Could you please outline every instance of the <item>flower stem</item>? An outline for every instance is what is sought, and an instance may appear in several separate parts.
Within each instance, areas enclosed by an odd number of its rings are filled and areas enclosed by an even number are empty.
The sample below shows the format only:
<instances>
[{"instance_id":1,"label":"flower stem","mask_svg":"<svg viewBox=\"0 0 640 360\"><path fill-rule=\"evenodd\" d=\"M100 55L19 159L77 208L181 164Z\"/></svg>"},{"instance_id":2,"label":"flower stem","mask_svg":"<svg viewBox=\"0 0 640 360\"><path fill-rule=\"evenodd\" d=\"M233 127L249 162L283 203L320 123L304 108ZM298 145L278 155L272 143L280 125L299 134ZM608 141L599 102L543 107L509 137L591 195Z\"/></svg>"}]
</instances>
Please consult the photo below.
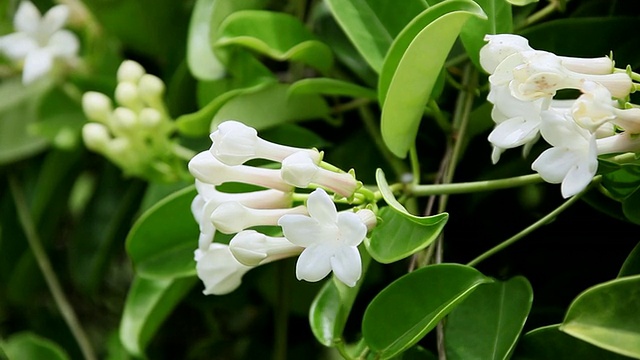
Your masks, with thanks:
<instances>
[{"instance_id":1,"label":"flower stem","mask_svg":"<svg viewBox=\"0 0 640 360\"><path fill-rule=\"evenodd\" d=\"M493 180L489 180L470 182L424 185L414 185L409 187L406 191L415 196L425 196L449 194L457 194L496 190L515 187L542 182L542 179L539 174L531 174L508 178Z\"/></svg>"},{"instance_id":2,"label":"flower stem","mask_svg":"<svg viewBox=\"0 0 640 360\"><path fill-rule=\"evenodd\" d=\"M70 329L85 359L89 360L93 360L97 359L91 344L78 319L71 305L63 292L62 287L55 273L38 235L25 198L20 185L14 175L10 175L8 180L12 195L14 199L18 216L28 242L30 248L33 254L58 308L64 320Z\"/></svg>"},{"instance_id":3,"label":"flower stem","mask_svg":"<svg viewBox=\"0 0 640 360\"><path fill-rule=\"evenodd\" d=\"M519 26L519 28L523 28L531 25L541 20L555 12L558 7L556 0L551 0L548 5L543 8L537 12L525 19L524 23Z\"/></svg>"},{"instance_id":4,"label":"flower stem","mask_svg":"<svg viewBox=\"0 0 640 360\"><path fill-rule=\"evenodd\" d=\"M466 264L469 266L475 266L482 261L511 245L543 225L548 223L574 203L585 193L584 192L574 196L562 204L554 210L542 218L531 225L510 238L485 252L468 263Z\"/></svg>"}]
</instances>

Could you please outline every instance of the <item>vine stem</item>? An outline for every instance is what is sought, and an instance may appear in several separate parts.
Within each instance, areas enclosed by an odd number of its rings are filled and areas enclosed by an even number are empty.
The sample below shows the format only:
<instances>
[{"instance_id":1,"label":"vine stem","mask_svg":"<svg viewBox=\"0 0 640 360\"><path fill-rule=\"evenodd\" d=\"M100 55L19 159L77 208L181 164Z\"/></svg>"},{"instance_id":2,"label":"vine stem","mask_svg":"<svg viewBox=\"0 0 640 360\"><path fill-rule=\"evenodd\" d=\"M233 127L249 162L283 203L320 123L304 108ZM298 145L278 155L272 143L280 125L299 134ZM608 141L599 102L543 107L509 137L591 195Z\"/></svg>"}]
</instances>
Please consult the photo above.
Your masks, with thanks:
<instances>
[{"instance_id":1,"label":"vine stem","mask_svg":"<svg viewBox=\"0 0 640 360\"><path fill-rule=\"evenodd\" d=\"M20 185L15 176L12 173L8 178L9 185L12 193L21 225L24 231L30 248L42 273L44 278L58 308L64 320L67 324L76 340L85 359L90 360L96 360L97 358L89 340L80 323L70 303L66 297L59 281L48 258L34 224L25 198Z\"/></svg>"},{"instance_id":2,"label":"vine stem","mask_svg":"<svg viewBox=\"0 0 640 360\"><path fill-rule=\"evenodd\" d=\"M582 196L576 195L566 201L558 207L548 214L525 229L494 247L488 250L479 256L467 263L468 266L475 266L479 263L511 245L553 219L578 200Z\"/></svg>"},{"instance_id":3,"label":"vine stem","mask_svg":"<svg viewBox=\"0 0 640 360\"><path fill-rule=\"evenodd\" d=\"M419 197L424 196L469 193L476 192L503 189L538 183L543 181L539 174L530 174L502 179L468 182L421 185L414 185L407 188L407 190L411 195Z\"/></svg>"}]
</instances>

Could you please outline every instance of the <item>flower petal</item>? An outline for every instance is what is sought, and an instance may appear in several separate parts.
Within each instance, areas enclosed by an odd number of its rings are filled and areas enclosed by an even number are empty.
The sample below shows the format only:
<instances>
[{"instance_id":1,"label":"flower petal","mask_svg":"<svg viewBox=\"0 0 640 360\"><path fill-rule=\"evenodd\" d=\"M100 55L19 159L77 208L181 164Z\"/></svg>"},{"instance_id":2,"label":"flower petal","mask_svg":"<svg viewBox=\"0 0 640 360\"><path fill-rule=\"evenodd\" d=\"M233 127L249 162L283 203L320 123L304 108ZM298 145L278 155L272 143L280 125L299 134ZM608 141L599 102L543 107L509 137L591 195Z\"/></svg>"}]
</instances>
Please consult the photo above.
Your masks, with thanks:
<instances>
[{"instance_id":1,"label":"flower petal","mask_svg":"<svg viewBox=\"0 0 640 360\"><path fill-rule=\"evenodd\" d=\"M490 134L488 138L493 145L506 149L520 146L530 141L536 137L539 127L539 122L532 121L528 121L523 117L517 117L511 118L498 124Z\"/></svg>"},{"instance_id":2,"label":"flower petal","mask_svg":"<svg viewBox=\"0 0 640 360\"><path fill-rule=\"evenodd\" d=\"M36 41L27 34L23 32L19 32L0 37L0 52L4 53L9 58L13 60L22 60L31 52L37 50L39 46Z\"/></svg>"},{"instance_id":3,"label":"flower petal","mask_svg":"<svg viewBox=\"0 0 640 360\"><path fill-rule=\"evenodd\" d=\"M68 30L62 30L55 33L50 39L47 47L51 52L54 56L58 57L67 58L73 58L78 53L79 47L79 41L76 35Z\"/></svg>"},{"instance_id":4,"label":"flower petal","mask_svg":"<svg viewBox=\"0 0 640 360\"><path fill-rule=\"evenodd\" d=\"M538 172L545 181L551 183L561 183L569 171L576 163L579 159L576 153L566 148L551 148L544 151L532 164L532 169Z\"/></svg>"},{"instance_id":5,"label":"flower petal","mask_svg":"<svg viewBox=\"0 0 640 360\"><path fill-rule=\"evenodd\" d=\"M350 246L358 246L362 242L365 237L368 229L359 216L351 212L343 212L338 214L337 222L339 231L339 239L342 244Z\"/></svg>"},{"instance_id":6,"label":"flower petal","mask_svg":"<svg viewBox=\"0 0 640 360\"><path fill-rule=\"evenodd\" d=\"M50 51L46 49L38 49L38 50L30 52L27 56L25 60L22 79L24 84L29 84L47 74L51 69L53 65L53 57Z\"/></svg>"},{"instance_id":7,"label":"flower petal","mask_svg":"<svg viewBox=\"0 0 640 360\"><path fill-rule=\"evenodd\" d=\"M334 255L332 247L317 245L312 245L304 250L299 257L296 266L296 275L299 280L304 280L314 282L321 280L329 274L332 268L331 265L331 259Z\"/></svg>"},{"instance_id":8,"label":"flower petal","mask_svg":"<svg viewBox=\"0 0 640 360\"><path fill-rule=\"evenodd\" d=\"M308 211L311 217L323 225L328 224L335 224L337 220L337 211L335 205L329 196L324 190L319 188L313 191L309 196L307 203Z\"/></svg>"},{"instance_id":9,"label":"flower petal","mask_svg":"<svg viewBox=\"0 0 640 360\"><path fill-rule=\"evenodd\" d=\"M14 27L17 31L27 33L34 36L37 34L41 19L41 13L34 4L29 1L22 1L15 14L13 19Z\"/></svg>"},{"instance_id":10,"label":"flower petal","mask_svg":"<svg viewBox=\"0 0 640 360\"><path fill-rule=\"evenodd\" d=\"M253 268L239 263L232 254L228 246L223 244L216 243L212 243L206 251L196 250L194 258L197 262L196 268L198 276L203 282L205 286L204 294L224 295L231 292L240 286L242 277L245 273Z\"/></svg>"},{"instance_id":11,"label":"flower petal","mask_svg":"<svg viewBox=\"0 0 640 360\"><path fill-rule=\"evenodd\" d=\"M50 36L63 27L67 20L69 15L69 8L65 5L58 5L49 9L42 18L39 29L38 29L40 36L46 37Z\"/></svg>"},{"instance_id":12,"label":"flower petal","mask_svg":"<svg viewBox=\"0 0 640 360\"><path fill-rule=\"evenodd\" d=\"M327 233L327 229L312 218L308 216L300 214L285 214L278 221L278 225L282 227L284 236L292 243L299 246L308 247L326 240L331 237L331 234Z\"/></svg>"},{"instance_id":13,"label":"flower petal","mask_svg":"<svg viewBox=\"0 0 640 360\"><path fill-rule=\"evenodd\" d=\"M362 265L360 255L356 247L348 246L344 246L339 248L330 260L332 270L337 278L348 286L353 287L360 278L362 271Z\"/></svg>"}]
</instances>

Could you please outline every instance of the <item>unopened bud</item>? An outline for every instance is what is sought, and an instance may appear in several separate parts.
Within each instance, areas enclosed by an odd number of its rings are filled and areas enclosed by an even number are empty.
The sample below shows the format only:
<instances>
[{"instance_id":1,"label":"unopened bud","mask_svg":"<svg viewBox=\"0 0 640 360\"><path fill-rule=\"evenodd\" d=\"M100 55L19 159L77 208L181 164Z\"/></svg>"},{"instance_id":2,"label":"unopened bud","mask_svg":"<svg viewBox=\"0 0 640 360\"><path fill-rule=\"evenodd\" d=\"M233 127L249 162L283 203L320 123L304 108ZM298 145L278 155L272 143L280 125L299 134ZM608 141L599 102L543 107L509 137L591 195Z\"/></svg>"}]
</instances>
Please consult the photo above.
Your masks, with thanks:
<instances>
[{"instance_id":1,"label":"unopened bud","mask_svg":"<svg viewBox=\"0 0 640 360\"><path fill-rule=\"evenodd\" d=\"M131 110L127 108L121 107L117 107L114 111L113 125L115 129L127 131L134 128L138 122L137 115Z\"/></svg>"},{"instance_id":2,"label":"unopened bud","mask_svg":"<svg viewBox=\"0 0 640 360\"><path fill-rule=\"evenodd\" d=\"M115 97L118 103L131 109L138 110L142 107L142 103L139 94L138 89L134 83L128 82L120 82L117 86L115 92Z\"/></svg>"},{"instance_id":3,"label":"unopened bud","mask_svg":"<svg viewBox=\"0 0 640 360\"><path fill-rule=\"evenodd\" d=\"M142 76L146 73L143 67L138 63L132 60L124 60L118 69L117 74L117 78L118 82L131 82L135 84L139 81Z\"/></svg>"},{"instance_id":4,"label":"unopened bud","mask_svg":"<svg viewBox=\"0 0 640 360\"><path fill-rule=\"evenodd\" d=\"M160 112L152 108L145 108L140 111L139 116L139 120L142 126L146 128L151 129L155 128L160 125L162 120L162 116Z\"/></svg>"},{"instance_id":5,"label":"unopened bud","mask_svg":"<svg viewBox=\"0 0 640 360\"><path fill-rule=\"evenodd\" d=\"M148 74L144 74L140 79L138 83L138 87L140 95L146 101L150 98L154 99L162 96L165 90L165 85L161 79L154 75Z\"/></svg>"},{"instance_id":6,"label":"unopened bud","mask_svg":"<svg viewBox=\"0 0 640 360\"><path fill-rule=\"evenodd\" d=\"M83 126L82 131L83 140L88 148L95 151L99 151L105 148L109 142L111 138L109 134L108 129L104 125L97 123L88 123Z\"/></svg>"},{"instance_id":7,"label":"unopened bud","mask_svg":"<svg viewBox=\"0 0 640 360\"><path fill-rule=\"evenodd\" d=\"M105 95L101 93L91 91L84 94L82 98L82 104L83 110L85 114L90 120L99 122L104 123L108 123L108 118L112 111L111 100Z\"/></svg>"}]
</instances>

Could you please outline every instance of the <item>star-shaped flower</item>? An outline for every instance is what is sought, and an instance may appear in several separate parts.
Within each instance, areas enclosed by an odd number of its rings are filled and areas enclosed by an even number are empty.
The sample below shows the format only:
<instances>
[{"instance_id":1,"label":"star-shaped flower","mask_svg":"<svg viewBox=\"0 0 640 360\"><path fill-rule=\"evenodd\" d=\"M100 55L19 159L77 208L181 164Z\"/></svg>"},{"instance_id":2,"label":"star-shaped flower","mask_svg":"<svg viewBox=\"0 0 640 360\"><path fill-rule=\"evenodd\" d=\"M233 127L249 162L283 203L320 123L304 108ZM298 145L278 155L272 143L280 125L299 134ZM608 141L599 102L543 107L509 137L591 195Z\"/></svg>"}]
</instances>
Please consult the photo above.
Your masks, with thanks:
<instances>
[{"instance_id":1,"label":"star-shaped flower","mask_svg":"<svg viewBox=\"0 0 640 360\"><path fill-rule=\"evenodd\" d=\"M24 84L28 84L45 75L52 69L55 59L63 59L68 62L74 60L79 48L79 42L76 36L72 32L62 29L67 20L69 13L68 7L64 5L53 6L43 17L34 4L28 1L22 1L14 17L14 27L16 32L0 37L0 52L5 54L9 59L20 62L24 61L22 80Z\"/></svg>"},{"instance_id":2,"label":"star-shaped flower","mask_svg":"<svg viewBox=\"0 0 640 360\"><path fill-rule=\"evenodd\" d=\"M314 282L326 277L332 270L338 279L352 288L360 278L362 270L361 259L357 247L364 239L368 230L367 226L359 216L352 212L342 212L338 213L334 204L328 194L323 189L317 189L309 195L307 202L308 216L300 214L288 214L281 217L277 224L282 227L284 236L292 243L305 248L298 259L296 267L296 275L299 280L304 280Z\"/></svg>"}]
</instances>

